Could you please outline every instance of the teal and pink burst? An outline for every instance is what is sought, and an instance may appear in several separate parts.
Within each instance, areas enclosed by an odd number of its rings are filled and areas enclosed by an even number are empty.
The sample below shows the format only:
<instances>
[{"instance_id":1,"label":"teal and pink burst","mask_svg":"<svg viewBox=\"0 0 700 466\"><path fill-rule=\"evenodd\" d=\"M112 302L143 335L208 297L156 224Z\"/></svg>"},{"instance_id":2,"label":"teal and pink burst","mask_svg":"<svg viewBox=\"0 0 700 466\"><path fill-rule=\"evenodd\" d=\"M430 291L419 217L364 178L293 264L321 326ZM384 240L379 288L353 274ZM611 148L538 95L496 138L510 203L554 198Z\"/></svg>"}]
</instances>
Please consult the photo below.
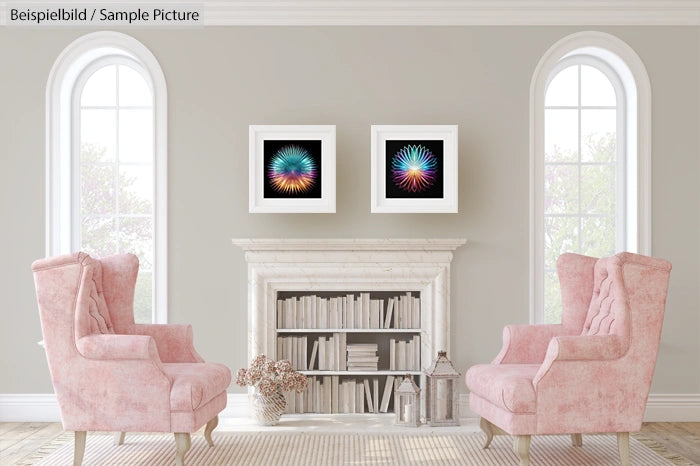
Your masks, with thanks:
<instances>
[{"instance_id":1,"label":"teal and pink burst","mask_svg":"<svg viewBox=\"0 0 700 466\"><path fill-rule=\"evenodd\" d=\"M393 157L391 162L392 170L392 179L397 186L402 190L415 193L423 191L431 187L436 180L437 174L437 159L430 150L421 145L411 145L409 144L400 149Z\"/></svg>"},{"instance_id":2,"label":"teal and pink burst","mask_svg":"<svg viewBox=\"0 0 700 466\"><path fill-rule=\"evenodd\" d=\"M315 184L317 176L317 172L316 163L311 155L305 148L291 144L285 146L278 150L270 160L268 165L267 172L270 184L274 191L283 194L302 194L311 190Z\"/></svg>"}]
</instances>

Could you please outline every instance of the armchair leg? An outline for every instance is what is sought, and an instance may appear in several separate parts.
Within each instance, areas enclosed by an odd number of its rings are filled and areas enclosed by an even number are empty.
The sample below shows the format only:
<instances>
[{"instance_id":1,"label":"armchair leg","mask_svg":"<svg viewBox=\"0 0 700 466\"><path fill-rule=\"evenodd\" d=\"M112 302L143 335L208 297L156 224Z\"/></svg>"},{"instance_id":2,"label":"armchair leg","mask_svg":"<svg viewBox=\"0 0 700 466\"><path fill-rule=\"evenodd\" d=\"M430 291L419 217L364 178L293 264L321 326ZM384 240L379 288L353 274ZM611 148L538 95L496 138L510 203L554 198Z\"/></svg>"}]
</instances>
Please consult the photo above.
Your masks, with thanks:
<instances>
[{"instance_id":1,"label":"armchair leg","mask_svg":"<svg viewBox=\"0 0 700 466\"><path fill-rule=\"evenodd\" d=\"M191 438L189 433L174 433L175 440L176 444L176 466L185 466L184 459L186 452L190 449L191 443Z\"/></svg>"},{"instance_id":2,"label":"armchair leg","mask_svg":"<svg viewBox=\"0 0 700 466\"><path fill-rule=\"evenodd\" d=\"M574 433L576 434L571 434L572 445L575 447L582 447L582 434L578 433Z\"/></svg>"},{"instance_id":3,"label":"armchair leg","mask_svg":"<svg viewBox=\"0 0 700 466\"><path fill-rule=\"evenodd\" d=\"M85 447L86 441L86 431L74 431L74 457L73 466L81 466L83 461Z\"/></svg>"},{"instance_id":4,"label":"armchair leg","mask_svg":"<svg viewBox=\"0 0 700 466\"><path fill-rule=\"evenodd\" d=\"M205 438L210 447L214 446L211 436L212 431L217 427L218 423L218 415L217 415L208 422L205 428L204 435Z\"/></svg>"},{"instance_id":5,"label":"armchair leg","mask_svg":"<svg viewBox=\"0 0 700 466\"><path fill-rule=\"evenodd\" d=\"M619 450L620 460L621 466L631 466L630 452L629 437L629 432L618 432L617 435L618 452Z\"/></svg>"},{"instance_id":6,"label":"armchair leg","mask_svg":"<svg viewBox=\"0 0 700 466\"><path fill-rule=\"evenodd\" d=\"M520 466L529 466L529 451L531 435L520 435L515 437L514 442L514 449L516 453L520 459Z\"/></svg>"},{"instance_id":7,"label":"armchair leg","mask_svg":"<svg viewBox=\"0 0 700 466\"><path fill-rule=\"evenodd\" d=\"M116 432L114 438L114 444L117 446L123 445L125 440L125 436L126 432Z\"/></svg>"},{"instance_id":8,"label":"armchair leg","mask_svg":"<svg viewBox=\"0 0 700 466\"><path fill-rule=\"evenodd\" d=\"M484 449L488 448L493 439L494 434L493 429L493 425L489 421L482 417L480 419L480 428L486 436L485 442L482 447Z\"/></svg>"}]
</instances>

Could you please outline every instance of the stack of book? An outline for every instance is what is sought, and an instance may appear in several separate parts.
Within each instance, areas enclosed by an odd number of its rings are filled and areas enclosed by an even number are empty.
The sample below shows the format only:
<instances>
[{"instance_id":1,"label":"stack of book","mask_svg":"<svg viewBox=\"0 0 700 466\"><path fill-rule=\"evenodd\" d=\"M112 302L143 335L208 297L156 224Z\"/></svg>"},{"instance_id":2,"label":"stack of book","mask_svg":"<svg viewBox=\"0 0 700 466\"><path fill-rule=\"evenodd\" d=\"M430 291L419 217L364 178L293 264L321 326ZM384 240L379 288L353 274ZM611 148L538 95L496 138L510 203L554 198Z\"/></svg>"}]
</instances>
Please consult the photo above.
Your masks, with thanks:
<instances>
[{"instance_id":1,"label":"stack of book","mask_svg":"<svg viewBox=\"0 0 700 466\"><path fill-rule=\"evenodd\" d=\"M293 297L277 300L277 329L357 329L420 328L420 299L408 292L404 295L389 298L386 304L384 299L370 299L370 293L363 292L357 296L350 294L339 297L324 298L313 295Z\"/></svg>"},{"instance_id":2,"label":"stack of book","mask_svg":"<svg viewBox=\"0 0 700 466\"><path fill-rule=\"evenodd\" d=\"M402 371L405 370L414 371L421 370L420 357L420 339L418 335L414 335L411 340L398 340L391 338L389 342L389 369Z\"/></svg>"},{"instance_id":3,"label":"stack of book","mask_svg":"<svg viewBox=\"0 0 700 466\"><path fill-rule=\"evenodd\" d=\"M374 343L362 343L358 344L347 344L347 371L374 371L378 370L378 363L379 357L377 356L378 344Z\"/></svg>"},{"instance_id":4,"label":"stack of book","mask_svg":"<svg viewBox=\"0 0 700 466\"><path fill-rule=\"evenodd\" d=\"M382 394L380 396L380 381L378 377L359 379L335 376L308 377L307 389L303 393L289 392L285 393L287 404L285 413L318 413L325 414L348 413L385 413L389 410L391 398L396 387L395 377L390 375L386 377Z\"/></svg>"},{"instance_id":5,"label":"stack of book","mask_svg":"<svg viewBox=\"0 0 700 466\"><path fill-rule=\"evenodd\" d=\"M308 370L307 359L307 336L286 336L277 338L277 359L281 360L285 359L290 361L293 369L298 370Z\"/></svg>"}]
</instances>

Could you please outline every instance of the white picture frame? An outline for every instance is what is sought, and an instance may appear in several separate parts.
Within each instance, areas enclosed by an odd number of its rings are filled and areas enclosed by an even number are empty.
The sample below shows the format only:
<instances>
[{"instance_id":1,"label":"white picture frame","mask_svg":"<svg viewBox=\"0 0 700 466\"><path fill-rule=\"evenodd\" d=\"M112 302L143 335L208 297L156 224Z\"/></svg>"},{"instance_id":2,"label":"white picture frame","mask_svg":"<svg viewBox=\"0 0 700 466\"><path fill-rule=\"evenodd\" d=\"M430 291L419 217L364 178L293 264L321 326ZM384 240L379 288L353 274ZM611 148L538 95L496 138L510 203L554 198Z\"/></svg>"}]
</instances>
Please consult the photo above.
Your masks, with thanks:
<instances>
[{"instance_id":1,"label":"white picture frame","mask_svg":"<svg viewBox=\"0 0 700 466\"><path fill-rule=\"evenodd\" d=\"M336 125L249 125L249 213L335 213L336 205ZM276 191L281 186L272 182L269 172L271 159L284 148L287 143L309 151L302 151L312 159L317 174L311 192L289 191L289 183L286 192ZM271 154L273 150L277 150L276 154ZM312 195L316 197L303 197ZM293 143L299 140L299 144Z\"/></svg>"},{"instance_id":2,"label":"white picture frame","mask_svg":"<svg viewBox=\"0 0 700 466\"><path fill-rule=\"evenodd\" d=\"M371 125L371 213L458 213L458 125ZM436 152L434 165L435 177L430 185L422 187L423 191L412 191L400 188L402 184L395 182L393 172L389 172L387 152L412 141L419 145L424 142ZM421 145L429 157L434 154ZM438 188L437 182L441 182L441 192Z\"/></svg>"}]
</instances>

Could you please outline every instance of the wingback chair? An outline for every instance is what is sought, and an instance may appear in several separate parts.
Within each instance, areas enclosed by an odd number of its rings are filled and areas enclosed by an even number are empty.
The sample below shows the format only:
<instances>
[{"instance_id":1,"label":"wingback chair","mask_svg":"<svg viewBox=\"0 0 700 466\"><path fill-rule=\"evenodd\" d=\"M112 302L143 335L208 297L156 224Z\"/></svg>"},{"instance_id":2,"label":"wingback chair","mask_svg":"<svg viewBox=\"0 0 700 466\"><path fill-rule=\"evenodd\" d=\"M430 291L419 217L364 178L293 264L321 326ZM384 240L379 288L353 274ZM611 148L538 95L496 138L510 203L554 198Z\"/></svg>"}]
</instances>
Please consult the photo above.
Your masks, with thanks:
<instances>
[{"instance_id":1,"label":"wingback chair","mask_svg":"<svg viewBox=\"0 0 700 466\"><path fill-rule=\"evenodd\" d=\"M486 435L485 449L489 446L494 434L509 434L515 436L514 447L522 466L529 465L530 436L537 434L571 434L573 446L582 446L582 433L616 433L621 463L629 466L629 433L640 430L657 357L671 265L668 261L630 253L622 253L601 259L566 253L558 258L557 266L562 295L562 323L555 325L509 325L504 328L502 349L491 364L475 365L468 370L465 380L470 391L470 408L481 416L481 428Z\"/></svg>"},{"instance_id":2,"label":"wingback chair","mask_svg":"<svg viewBox=\"0 0 700 466\"><path fill-rule=\"evenodd\" d=\"M60 410L63 429L75 432L74 466L82 463L87 431L117 431L116 444L123 444L125 432L173 432L176 440L176 462L178 466L184 465L184 457L191 444L190 434L206 424L205 438L212 447L211 433L218 423L218 413L225 408L227 399L226 390L231 380L230 370L224 365L205 362L193 347L193 337L191 325L134 324L133 301L139 260L133 254L121 254L95 260L83 252L38 260L32 264L44 343L52 381Z\"/></svg>"}]
</instances>

